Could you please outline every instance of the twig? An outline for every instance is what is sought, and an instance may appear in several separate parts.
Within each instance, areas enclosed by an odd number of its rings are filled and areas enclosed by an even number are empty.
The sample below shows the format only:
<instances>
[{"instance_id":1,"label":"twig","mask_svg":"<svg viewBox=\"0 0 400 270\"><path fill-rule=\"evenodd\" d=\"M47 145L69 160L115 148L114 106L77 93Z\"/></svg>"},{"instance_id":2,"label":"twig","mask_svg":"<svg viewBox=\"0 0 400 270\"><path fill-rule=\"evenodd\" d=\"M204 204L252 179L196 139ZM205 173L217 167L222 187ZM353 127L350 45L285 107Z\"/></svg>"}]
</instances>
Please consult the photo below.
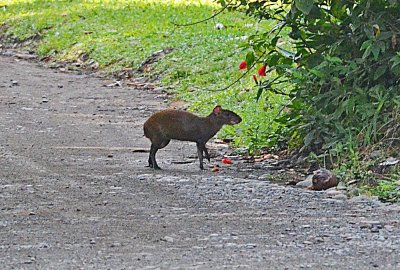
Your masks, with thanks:
<instances>
[{"instance_id":1,"label":"twig","mask_svg":"<svg viewBox=\"0 0 400 270\"><path fill-rule=\"evenodd\" d=\"M259 60L264 56L266 52L265 52L260 56L259 56L245 73L244 73L238 78L227 86L224 87L219 89L214 90L206 89L205 90L205 91L216 92L222 91L226 90L232 86L237 83L250 72L253 67L257 64L258 60Z\"/></svg>"},{"instance_id":2,"label":"twig","mask_svg":"<svg viewBox=\"0 0 400 270\"><path fill-rule=\"evenodd\" d=\"M183 24L179 24L172 22L173 25L177 27L183 27L190 26L198 24L205 22L214 18L220 14L229 7L231 3L234 0L232 0L228 2L228 4L218 11L218 12L207 18L193 23Z\"/></svg>"}]
</instances>

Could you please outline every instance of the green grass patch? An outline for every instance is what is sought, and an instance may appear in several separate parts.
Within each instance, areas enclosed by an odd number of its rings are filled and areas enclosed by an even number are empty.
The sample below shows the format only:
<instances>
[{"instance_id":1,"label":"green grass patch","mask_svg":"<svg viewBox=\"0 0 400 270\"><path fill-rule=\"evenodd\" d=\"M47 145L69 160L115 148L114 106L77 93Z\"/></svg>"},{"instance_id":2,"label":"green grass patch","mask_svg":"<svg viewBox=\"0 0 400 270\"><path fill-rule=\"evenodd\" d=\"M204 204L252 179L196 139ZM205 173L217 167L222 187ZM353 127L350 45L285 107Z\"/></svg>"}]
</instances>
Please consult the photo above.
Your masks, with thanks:
<instances>
[{"instance_id":1,"label":"green grass patch","mask_svg":"<svg viewBox=\"0 0 400 270\"><path fill-rule=\"evenodd\" d=\"M243 117L244 121L239 126L226 128L220 135L234 138L236 144L247 147L253 151L264 145L273 145L272 134L278 128L276 124L272 124L272 120L277 114L283 101L282 97L271 94L267 99L255 102L256 90L250 74L235 85L225 91L215 91L225 87L238 78L242 73L238 68L240 62L245 58L246 52L243 45L247 42L246 37L260 30L264 31L272 27L266 23L260 24L240 13L226 12L207 22L185 27L176 27L173 23L185 24L194 22L208 17L220 9L212 0L197 1L193 0L180 1L166 0L161 1L149 0L93 0L89 1L73 0L64 1L38 0L10 0L0 2L0 34L7 37L11 42L22 41L34 38L40 38L36 48L37 54L42 57L49 56L55 60L68 60L75 61L84 55L91 61L98 63L99 68L106 72L117 71L127 67L137 69L142 62L155 52L167 48L174 48L173 52L153 65L151 70L145 74L150 77L158 73L165 89L174 93L176 98L189 101L192 105L191 109L206 114L217 104L235 111ZM215 27L218 22L226 27L219 30Z\"/></svg>"},{"instance_id":2,"label":"green grass patch","mask_svg":"<svg viewBox=\"0 0 400 270\"><path fill-rule=\"evenodd\" d=\"M375 186L363 186L362 191L366 193L371 195L376 196L381 200L385 202L396 203L400 202L400 174L394 174L390 176L392 177L387 177L387 180L382 180L378 182Z\"/></svg>"}]
</instances>

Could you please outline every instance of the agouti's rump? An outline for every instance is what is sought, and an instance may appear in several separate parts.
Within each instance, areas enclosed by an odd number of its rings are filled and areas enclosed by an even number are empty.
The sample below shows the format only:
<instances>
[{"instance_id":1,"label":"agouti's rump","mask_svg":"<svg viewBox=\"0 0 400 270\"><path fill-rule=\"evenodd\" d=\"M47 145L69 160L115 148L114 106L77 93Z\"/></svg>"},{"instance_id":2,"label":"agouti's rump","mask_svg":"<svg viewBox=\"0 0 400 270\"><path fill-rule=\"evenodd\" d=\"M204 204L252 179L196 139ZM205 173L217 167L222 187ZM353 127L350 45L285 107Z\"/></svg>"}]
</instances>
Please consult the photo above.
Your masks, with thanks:
<instances>
[{"instance_id":1,"label":"agouti's rump","mask_svg":"<svg viewBox=\"0 0 400 270\"><path fill-rule=\"evenodd\" d=\"M172 110L165 110L154 114L144 123L144 135L151 140L151 145L149 159L149 167L156 169L161 169L157 166L155 155L158 150L168 145L171 139L196 142L200 163L200 168L203 169L203 152L206 159L210 160L208 152L205 146L206 142L218 132L224 124L231 125L239 124L242 120L237 114L231 111L222 109L221 106L216 106L210 115L206 117L200 117L186 111Z\"/></svg>"}]
</instances>

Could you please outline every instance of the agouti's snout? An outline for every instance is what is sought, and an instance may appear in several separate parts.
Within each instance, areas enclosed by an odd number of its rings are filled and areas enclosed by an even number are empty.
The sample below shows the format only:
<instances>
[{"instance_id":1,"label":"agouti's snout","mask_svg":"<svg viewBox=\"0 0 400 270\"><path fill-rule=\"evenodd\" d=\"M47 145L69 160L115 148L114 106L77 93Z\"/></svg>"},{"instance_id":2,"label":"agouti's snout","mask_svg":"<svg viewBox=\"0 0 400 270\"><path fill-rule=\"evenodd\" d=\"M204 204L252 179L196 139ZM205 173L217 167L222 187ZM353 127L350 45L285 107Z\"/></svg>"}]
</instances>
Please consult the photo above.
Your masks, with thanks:
<instances>
[{"instance_id":1,"label":"agouti's snout","mask_svg":"<svg viewBox=\"0 0 400 270\"><path fill-rule=\"evenodd\" d=\"M154 114L144 123L144 133L146 137L150 139L151 143L150 153L148 162L150 167L156 169L160 169L156 161L155 155L158 150L168 145L171 139L196 142L198 154L200 162L200 168L204 170L203 163L203 152L206 159L210 161L209 155L205 145L207 141L215 135L225 124L230 125L234 125L239 123L243 120L237 114L231 111L222 109L221 106L216 106L213 110L211 114L206 117L200 117L186 111L174 110L165 110Z\"/></svg>"}]
</instances>

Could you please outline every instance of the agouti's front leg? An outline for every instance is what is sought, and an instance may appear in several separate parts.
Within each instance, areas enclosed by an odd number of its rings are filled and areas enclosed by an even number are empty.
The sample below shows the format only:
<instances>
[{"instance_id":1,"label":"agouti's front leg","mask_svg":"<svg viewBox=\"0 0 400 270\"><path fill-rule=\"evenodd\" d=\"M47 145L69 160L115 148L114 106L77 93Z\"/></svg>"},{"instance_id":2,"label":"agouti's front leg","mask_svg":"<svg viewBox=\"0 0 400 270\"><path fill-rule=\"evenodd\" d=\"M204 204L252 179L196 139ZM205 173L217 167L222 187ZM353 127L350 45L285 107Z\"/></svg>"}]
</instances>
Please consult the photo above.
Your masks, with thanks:
<instances>
[{"instance_id":1,"label":"agouti's front leg","mask_svg":"<svg viewBox=\"0 0 400 270\"><path fill-rule=\"evenodd\" d=\"M197 147L197 150L200 163L200 169L203 170L204 170L203 161L203 148L201 143L196 143Z\"/></svg>"}]
</instances>

